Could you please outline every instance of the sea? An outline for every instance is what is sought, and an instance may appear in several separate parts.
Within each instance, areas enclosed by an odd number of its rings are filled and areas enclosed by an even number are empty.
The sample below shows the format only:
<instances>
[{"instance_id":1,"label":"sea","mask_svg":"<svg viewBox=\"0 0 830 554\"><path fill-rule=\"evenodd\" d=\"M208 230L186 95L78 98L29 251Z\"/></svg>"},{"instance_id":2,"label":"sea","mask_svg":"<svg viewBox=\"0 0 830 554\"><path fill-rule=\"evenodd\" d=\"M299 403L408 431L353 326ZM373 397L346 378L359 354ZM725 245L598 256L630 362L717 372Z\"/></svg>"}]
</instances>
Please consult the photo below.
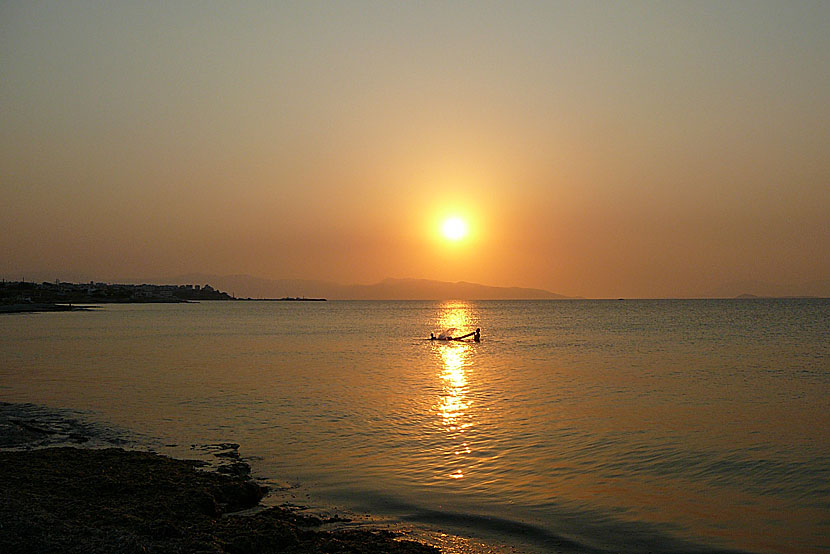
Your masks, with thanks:
<instances>
[{"instance_id":1,"label":"sea","mask_svg":"<svg viewBox=\"0 0 830 554\"><path fill-rule=\"evenodd\" d=\"M446 553L521 552L668 552L827 553L830 549L830 300L822 299L657 300L221 302L103 305L92 311L2 315L0 319L0 401L68 409L94 422L126 429L169 448L235 442L257 476L273 484L276 497L305 509L329 510L403 530L407 536L439 545ZM429 341L429 334L449 328L465 333L481 328L481 341Z\"/></svg>"}]
</instances>

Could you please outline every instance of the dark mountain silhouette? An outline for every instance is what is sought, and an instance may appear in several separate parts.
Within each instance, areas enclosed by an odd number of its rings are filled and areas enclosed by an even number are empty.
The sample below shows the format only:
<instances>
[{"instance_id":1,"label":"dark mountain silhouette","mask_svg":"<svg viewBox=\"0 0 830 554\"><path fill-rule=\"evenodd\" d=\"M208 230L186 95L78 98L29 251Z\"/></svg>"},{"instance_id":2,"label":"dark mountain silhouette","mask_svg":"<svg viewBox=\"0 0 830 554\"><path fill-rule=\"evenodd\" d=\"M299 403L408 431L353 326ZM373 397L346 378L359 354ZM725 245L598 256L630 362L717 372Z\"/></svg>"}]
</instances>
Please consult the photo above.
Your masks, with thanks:
<instances>
[{"instance_id":1,"label":"dark mountain silhouette","mask_svg":"<svg viewBox=\"0 0 830 554\"><path fill-rule=\"evenodd\" d=\"M466 282L448 282L420 279L386 279L378 283L366 285L344 285L327 281L292 279L271 280L245 275L228 275L188 274L165 281L174 284L208 284L241 298L323 297L330 299L377 300L429 300L452 299L472 300L487 299L560 299L568 297L541 289L512 287L498 287Z\"/></svg>"},{"instance_id":2,"label":"dark mountain silhouette","mask_svg":"<svg viewBox=\"0 0 830 554\"><path fill-rule=\"evenodd\" d=\"M461 281L456 283L421 279L395 279L389 278L379 283L370 285L352 285L344 287L344 297L356 299L422 299L426 300L441 299L560 299L567 297L541 289L513 287L497 287Z\"/></svg>"}]
</instances>

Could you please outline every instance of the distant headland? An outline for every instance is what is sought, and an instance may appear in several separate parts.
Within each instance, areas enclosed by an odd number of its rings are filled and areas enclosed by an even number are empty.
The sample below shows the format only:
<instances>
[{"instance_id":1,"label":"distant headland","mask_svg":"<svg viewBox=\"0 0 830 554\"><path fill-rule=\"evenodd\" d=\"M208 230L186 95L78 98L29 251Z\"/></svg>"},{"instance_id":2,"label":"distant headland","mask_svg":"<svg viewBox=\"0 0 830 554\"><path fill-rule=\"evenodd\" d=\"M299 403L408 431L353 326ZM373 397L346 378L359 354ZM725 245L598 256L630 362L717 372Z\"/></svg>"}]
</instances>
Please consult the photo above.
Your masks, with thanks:
<instances>
[{"instance_id":1,"label":"distant headland","mask_svg":"<svg viewBox=\"0 0 830 554\"><path fill-rule=\"evenodd\" d=\"M177 285L165 284L114 284L92 281L88 283L8 281L3 280L0 284L0 313L13 313L80 310L87 309L72 304L139 303L176 303L223 300L244 301L285 301L318 302L326 301L326 298L295 296L263 299L239 298L208 285L186 284Z\"/></svg>"},{"instance_id":2,"label":"distant headland","mask_svg":"<svg viewBox=\"0 0 830 554\"><path fill-rule=\"evenodd\" d=\"M1 281L0 286L0 313L36 312L41 311L64 311L78 308L71 304L134 303L171 303L218 300L235 300L232 296L208 285L191 285L113 284L98 282L83 283L51 282Z\"/></svg>"}]
</instances>

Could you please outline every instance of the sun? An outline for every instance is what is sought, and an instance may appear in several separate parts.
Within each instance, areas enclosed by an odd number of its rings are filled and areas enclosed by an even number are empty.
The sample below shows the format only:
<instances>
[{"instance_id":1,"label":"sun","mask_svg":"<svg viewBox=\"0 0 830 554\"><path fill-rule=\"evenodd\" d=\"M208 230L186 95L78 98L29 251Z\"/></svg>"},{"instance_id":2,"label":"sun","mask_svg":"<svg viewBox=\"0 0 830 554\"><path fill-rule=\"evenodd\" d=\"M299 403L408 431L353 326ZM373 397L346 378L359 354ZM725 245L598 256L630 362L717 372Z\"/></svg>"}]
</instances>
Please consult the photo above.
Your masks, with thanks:
<instances>
[{"instance_id":1,"label":"sun","mask_svg":"<svg viewBox=\"0 0 830 554\"><path fill-rule=\"evenodd\" d=\"M458 217L451 217L444 221L442 228L443 235L448 239L456 242L466 236L468 230L466 222L462 219Z\"/></svg>"}]
</instances>

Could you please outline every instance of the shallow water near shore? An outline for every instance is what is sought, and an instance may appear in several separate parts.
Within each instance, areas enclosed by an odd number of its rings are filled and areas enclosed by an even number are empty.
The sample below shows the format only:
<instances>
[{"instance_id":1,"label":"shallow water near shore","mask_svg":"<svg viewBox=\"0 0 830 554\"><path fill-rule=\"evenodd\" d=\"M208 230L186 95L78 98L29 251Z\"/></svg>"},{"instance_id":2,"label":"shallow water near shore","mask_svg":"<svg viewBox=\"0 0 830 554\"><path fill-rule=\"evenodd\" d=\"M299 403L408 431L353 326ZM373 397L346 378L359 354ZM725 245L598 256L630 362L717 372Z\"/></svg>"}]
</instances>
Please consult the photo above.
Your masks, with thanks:
<instances>
[{"instance_id":1,"label":"shallow water near shore","mask_svg":"<svg viewBox=\"0 0 830 554\"><path fill-rule=\"evenodd\" d=\"M0 320L0 400L81 410L93 418L180 445L237 442L258 473L299 486L305 503L379 515L426 532L435 529L473 538L470 543L447 540L449 549L557 552L612 551L695 552L717 550L794 553L827 551L830 531L830 301L813 299L758 300L435 302L211 302L170 305L108 305L92 312L4 315ZM482 343L424 341L430 330L482 328Z\"/></svg>"}]
</instances>

